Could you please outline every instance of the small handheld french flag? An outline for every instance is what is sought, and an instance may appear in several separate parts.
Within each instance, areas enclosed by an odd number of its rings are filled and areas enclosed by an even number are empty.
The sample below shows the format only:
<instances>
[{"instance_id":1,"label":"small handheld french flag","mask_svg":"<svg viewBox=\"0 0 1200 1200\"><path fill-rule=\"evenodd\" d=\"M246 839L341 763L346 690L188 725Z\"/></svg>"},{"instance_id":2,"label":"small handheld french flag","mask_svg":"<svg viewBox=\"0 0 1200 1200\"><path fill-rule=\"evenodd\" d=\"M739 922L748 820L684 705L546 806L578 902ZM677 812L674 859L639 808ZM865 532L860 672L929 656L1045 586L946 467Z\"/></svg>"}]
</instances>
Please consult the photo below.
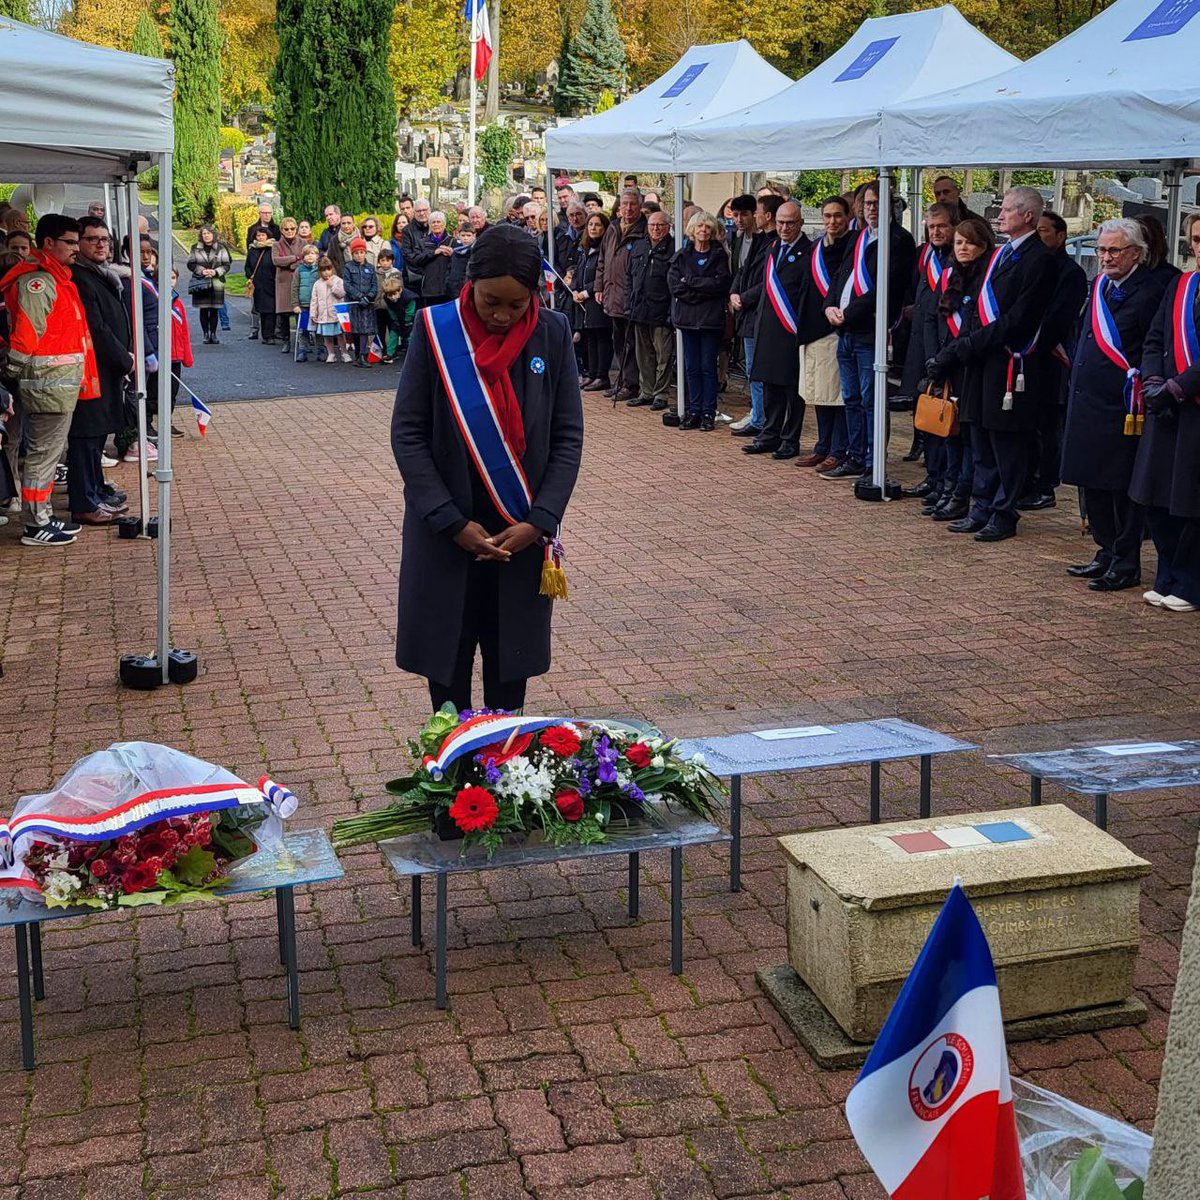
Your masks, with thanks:
<instances>
[{"instance_id":1,"label":"small handheld french flag","mask_svg":"<svg viewBox=\"0 0 1200 1200\"><path fill-rule=\"evenodd\" d=\"M542 267L548 293L552 296L555 290L555 286L557 277L557 273L547 260L543 257L542 262Z\"/></svg>"},{"instance_id":2,"label":"small handheld french flag","mask_svg":"<svg viewBox=\"0 0 1200 1200\"><path fill-rule=\"evenodd\" d=\"M348 334L351 332L351 326L349 306L347 303L339 303L335 305L339 325L342 332Z\"/></svg>"},{"instance_id":3,"label":"small handheld french flag","mask_svg":"<svg viewBox=\"0 0 1200 1200\"><path fill-rule=\"evenodd\" d=\"M371 340L368 350L367 361L373 364L377 364L381 362L383 357L383 345L378 335L374 335Z\"/></svg>"},{"instance_id":4,"label":"small handheld french flag","mask_svg":"<svg viewBox=\"0 0 1200 1200\"><path fill-rule=\"evenodd\" d=\"M996 975L986 938L960 884L956 881L846 1102L846 1117L861 1151L892 1200L1026 1200Z\"/></svg>"},{"instance_id":5,"label":"small handheld french flag","mask_svg":"<svg viewBox=\"0 0 1200 1200\"><path fill-rule=\"evenodd\" d=\"M208 407L195 393L191 393L191 403L196 416L200 436L204 438L208 426L212 418L212 412Z\"/></svg>"}]
</instances>

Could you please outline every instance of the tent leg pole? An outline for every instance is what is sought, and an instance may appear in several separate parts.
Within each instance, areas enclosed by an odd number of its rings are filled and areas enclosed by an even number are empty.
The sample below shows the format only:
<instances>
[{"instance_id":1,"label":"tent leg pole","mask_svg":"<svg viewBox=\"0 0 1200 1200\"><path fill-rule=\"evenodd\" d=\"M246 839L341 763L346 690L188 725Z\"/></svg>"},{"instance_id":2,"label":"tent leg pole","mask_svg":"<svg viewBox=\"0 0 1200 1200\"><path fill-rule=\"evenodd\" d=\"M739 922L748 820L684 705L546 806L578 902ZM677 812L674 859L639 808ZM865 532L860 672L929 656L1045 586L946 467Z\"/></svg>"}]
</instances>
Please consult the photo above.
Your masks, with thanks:
<instances>
[{"instance_id":1,"label":"tent leg pole","mask_svg":"<svg viewBox=\"0 0 1200 1200\"><path fill-rule=\"evenodd\" d=\"M127 182L126 192L128 255L130 271L131 321L133 332L135 360L135 390L137 398L137 418L140 537L148 537L150 513L149 482L147 474L147 455L148 435L144 327L140 291L140 239L138 235L139 203L137 181L135 177Z\"/></svg>"},{"instance_id":2,"label":"tent leg pole","mask_svg":"<svg viewBox=\"0 0 1200 1200\"><path fill-rule=\"evenodd\" d=\"M157 401L159 441L159 455L157 472L159 525L157 651L163 684L168 682L170 661L169 596L171 525L172 442L171 431L171 363L170 340L172 323L171 274L173 255L172 220L172 154L163 152L159 159L159 185L157 207L159 237L158 291L159 307L158 319L160 360Z\"/></svg>"},{"instance_id":3,"label":"tent leg pole","mask_svg":"<svg viewBox=\"0 0 1200 1200\"><path fill-rule=\"evenodd\" d=\"M675 335L677 399L677 415L681 420L685 414L685 380L682 332L677 329ZM676 229L676 250L682 247L685 234L683 218L684 198L684 175L676 174L674 178L674 206Z\"/></svg>"},{"instance_id":4,"label":"tent leg pole","mask_svg":"<svg viewBox=\"0 0 1200 1200\"><path fill-rule=\"evenodd\" d=\"M909 174L908 204L909 208L909 230L915 240L919 241L922 223L924 174L924 168L912 168Z\"/></svg>"},{"instance_id":5,"label":"tent leg pole","mask_svg":"<svg viewBox=\"0 0 1200 1200\"><path fill-rule=\"evenodd\" d=\"M873 417L873 465L872 480L879 493L878 499L886 499L887 437L887 373L889 280L890 262L890 237L892 221L892 179L889 167L881 167L879 174L879 212L877 264Z\"/></svg>"},{"instance_id":6,"label":"tent leg pole","mask_svg":"<svg viewBox=\"0 0 1200 1200\"><path fill-rule=\"evenodd\" d=\"M1167 209L1166 226L1168 249L1168 261L1177 267L1182 265L1180 251L1181 227L1182 171L1180 165L1176 162L1165 174L1164 182L1167 190Z\"/></svg>"},{"instance_id":7,"label":"tent leg pole","mask_svg":"<svg viewBox=\"0 0 1200 1200\"><path fill-rule=\"evenodd\" d=\"M554 239L557 226L557 212L555 208L557 201L554 185L554 174L547 163L544 182L547 200L547 261L556 272L558 265L556 258ZM567 300L564 296L564 305Z\"/></svg>"}]
</instances>

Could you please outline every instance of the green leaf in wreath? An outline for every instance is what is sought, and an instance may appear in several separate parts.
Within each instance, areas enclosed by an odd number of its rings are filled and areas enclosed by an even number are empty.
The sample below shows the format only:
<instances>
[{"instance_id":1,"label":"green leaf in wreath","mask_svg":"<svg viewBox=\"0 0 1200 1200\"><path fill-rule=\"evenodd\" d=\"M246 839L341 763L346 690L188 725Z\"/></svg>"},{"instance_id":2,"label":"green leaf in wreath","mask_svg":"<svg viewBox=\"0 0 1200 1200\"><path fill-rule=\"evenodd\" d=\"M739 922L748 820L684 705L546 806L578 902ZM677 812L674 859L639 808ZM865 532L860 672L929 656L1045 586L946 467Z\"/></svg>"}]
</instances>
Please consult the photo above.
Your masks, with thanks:
<instances>
[{"instance_id":1,"label":"green leaf in wreath","mask_svg":"<svg viewBox=\"0 0 1200 1200\"><path fill-rule=\"evenodd\" d=\"M155 889L129 894L125 894L118 897L118 905L122 907L133 907L162 905L167 902L169 893L164 890Z\"/></svg>"},{"instance_id":2,"label":"green leaf in wreath","mask_svg":"<svg viewBox=\"0 0 1200 1200\"><path fill-rule=\"evenodd\" d=\"M1117 1184L1111 1167L1097 1147L1090 1147L1081 1154L1072 1165L1071 1171L1069 1200L1124 1200L1123 1194Z\"/></svg>"},{"instance_id":3,"label":"green leaf in wreath","mask_svg":"<svg viewBox=\"0 0 1200 1200\"><path fill-rule=\"evenodd\" d=\"M1145 1185L1144 1181L1139 1179L1134 1179L1123 1191L1124 1200L1143 1200Z\"/></svg>"},{"instance_id":4,"label":"green leaf in wreath","mask_svg":"<svg viewBox=\"0 0 1200 1200\"><path fill-rule=\"evenodd\" d=\"M193 846L175 862L173 870L174 878L184 884L194 887L201 885L216 870L216 858L211 852L199 846Z\"/></svg>"}]
</instances>

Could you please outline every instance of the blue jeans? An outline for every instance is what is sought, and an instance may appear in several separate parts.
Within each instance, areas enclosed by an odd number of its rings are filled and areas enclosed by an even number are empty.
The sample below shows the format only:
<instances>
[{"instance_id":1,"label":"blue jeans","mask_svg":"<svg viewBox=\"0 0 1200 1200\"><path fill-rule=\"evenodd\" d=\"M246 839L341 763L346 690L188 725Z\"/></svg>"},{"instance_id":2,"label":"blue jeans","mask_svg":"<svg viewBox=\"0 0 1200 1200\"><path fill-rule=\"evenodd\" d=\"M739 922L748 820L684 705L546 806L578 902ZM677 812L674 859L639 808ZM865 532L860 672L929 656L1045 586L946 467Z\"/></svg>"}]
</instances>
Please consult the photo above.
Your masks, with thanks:
<instances>
[{"instance_id":1,"label":"blue jeans","mask_svg":"<svg viewBox=\"0 0 1200 1200\"><path fill-rule=\"evenodd\" d=\"M840 461L845 457L847 441L845 409L841 406L825 405L814 405L817 423L818 437L812 453L834 458Z\"/></svg>"},{"instance_id":2,"label":"blue jeans","mask_svg":"<svg viewBox=\"0 0 1200 1200\"><path fill-rule=\"evenodd\" d=\"M720 329L683 329L682 335L687 397L687 414L698 417L714 417L716 412L717 392L717 359L722 338Z\"/></svg>"},{"instance_id":3,"label":"blue jeans","mask_svg":"<svg viewBox=\"0 0 1200 1200\"><path fill-rule=\"evenodd\" d=\"M760 429L765 425L764 395L762 382L749 382L751 401L751 410L750 414L751 424ZM746 376L748 381L752 370L754 356L755 338L743 338L744 355Z\"/></svg>"},{"instance_id":4,"label":"blue jeans","mask_svg":"<svg viewBox=\"0 0 1200 1200\"><path fill-rule=\"evenodd\" d=\"M855 463L861 463L867 471L871 470L874 439L873 421L874 397L874 348L856 342L849 334L839 334L837 356L847 428L847 458Z\"/></svg>"},{"instance_id":5,"label":"blue jeans","mask_svg":"<svg viewBox=\"0 0 1200 1200\"><path fill-rule=\"evenodd\" d=\"M221 329L227 331L231 329L230 321L227 304L223 303L218 310Z\"/></svg>"}]
</instances>

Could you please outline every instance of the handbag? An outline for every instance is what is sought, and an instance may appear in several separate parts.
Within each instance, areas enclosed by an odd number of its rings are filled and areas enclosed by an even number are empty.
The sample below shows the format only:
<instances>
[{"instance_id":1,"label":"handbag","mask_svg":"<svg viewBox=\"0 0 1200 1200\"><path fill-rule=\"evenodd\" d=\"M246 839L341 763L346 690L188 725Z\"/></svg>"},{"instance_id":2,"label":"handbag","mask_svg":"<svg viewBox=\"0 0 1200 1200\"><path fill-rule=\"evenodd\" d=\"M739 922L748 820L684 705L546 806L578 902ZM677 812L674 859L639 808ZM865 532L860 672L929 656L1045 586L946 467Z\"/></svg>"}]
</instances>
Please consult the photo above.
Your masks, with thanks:
<instances>
[{"instance_id":1,"label":"handbag","mask_svg":"<svg viewBox=\"0 0 1200 1200\"><path fill-rule=\"evenodd\" d=\"M947 382L942 385L940 395L937 391L937 385L931 385L931 391L921 393L918 398L913 420L914 428L927 434L944 438L954 436L959 431L959 406L957 401L950 396L950 384Z\"/></svg>"},{"instance_id":2,"label":"handbag","mask_svg":"<svg viewBox=\"0 0 1200 1200\"><path fill-rule=\"evenodd\" d=\"M212 290L214 281L210 278L198 277L194 277L189 280L187 288L189 295L195 295Z\"/></svg>"}]
</instances>

